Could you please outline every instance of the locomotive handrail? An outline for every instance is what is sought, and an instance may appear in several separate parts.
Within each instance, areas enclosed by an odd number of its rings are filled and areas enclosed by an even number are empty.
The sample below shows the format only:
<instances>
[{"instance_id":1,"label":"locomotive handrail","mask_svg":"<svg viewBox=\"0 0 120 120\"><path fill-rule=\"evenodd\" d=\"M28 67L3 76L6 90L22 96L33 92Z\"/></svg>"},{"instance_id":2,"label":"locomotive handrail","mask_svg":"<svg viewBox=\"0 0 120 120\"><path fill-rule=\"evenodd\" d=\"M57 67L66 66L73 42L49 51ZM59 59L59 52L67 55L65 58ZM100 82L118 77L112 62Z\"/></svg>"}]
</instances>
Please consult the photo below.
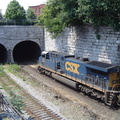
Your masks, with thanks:
<instances>
[{"instance_id":1,"label":"locomotive handrail","mask_svg":"<svg viewBox=\"0 0 120 120\"><path fill-rule=\"evenodd\" d=\"M105 91L106 87L106 84L105 79L104 79L97 77L96 77L92 75L88 74L87 73L86 78L87 83L93 84L92 85L93 89L97 84L97 86L101 86L103 91ZM96 84L95 85L95 83L96 83Z\"/></svg>"},{"instance_id":2,"label":"locomotive handrail","mask_svg":"<svg viewBox=\"0 0 120 120\"><path fill-rule=\"evenodd\" d=\"M118 85L114 84L111 91L115 93L120 93L120 89L116 91L115 86L116 86Z\"/></svg>"}]
</instances>

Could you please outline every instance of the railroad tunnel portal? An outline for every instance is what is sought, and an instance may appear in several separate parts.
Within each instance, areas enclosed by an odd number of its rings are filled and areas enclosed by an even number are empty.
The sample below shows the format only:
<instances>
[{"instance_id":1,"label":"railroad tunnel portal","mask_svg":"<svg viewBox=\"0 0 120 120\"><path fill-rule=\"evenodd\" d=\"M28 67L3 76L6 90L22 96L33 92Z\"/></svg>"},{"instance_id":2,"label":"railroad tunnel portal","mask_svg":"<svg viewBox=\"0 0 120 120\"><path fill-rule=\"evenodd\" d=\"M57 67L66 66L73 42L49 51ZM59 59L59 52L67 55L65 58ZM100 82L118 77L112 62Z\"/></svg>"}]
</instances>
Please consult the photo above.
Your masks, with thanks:
<instances>
[{"instance_id":1,"label":"railroad tunnel portal","mask_svg":"<svg viewBox=\"0 0 120 120\"><path fill-rule=\"evenodd\" d=\"M6 63L7 61L7 50L1 43L0 46L0 65L2 63Z\"/></svg>"},{"instance_id":2,"label":"railroad tunnel portal","mask_svg":"<svg viewBox=\"0 0 120 120\"><path fill-rule=\"evenodd\" d=\"M30 61L34 62L37 62L41 54L41 50L39 45L36 43L32 41L24 41L19 43L14 47L13 52L13 58L15 63L32 62Z\"/></svg>"}]
</instances>

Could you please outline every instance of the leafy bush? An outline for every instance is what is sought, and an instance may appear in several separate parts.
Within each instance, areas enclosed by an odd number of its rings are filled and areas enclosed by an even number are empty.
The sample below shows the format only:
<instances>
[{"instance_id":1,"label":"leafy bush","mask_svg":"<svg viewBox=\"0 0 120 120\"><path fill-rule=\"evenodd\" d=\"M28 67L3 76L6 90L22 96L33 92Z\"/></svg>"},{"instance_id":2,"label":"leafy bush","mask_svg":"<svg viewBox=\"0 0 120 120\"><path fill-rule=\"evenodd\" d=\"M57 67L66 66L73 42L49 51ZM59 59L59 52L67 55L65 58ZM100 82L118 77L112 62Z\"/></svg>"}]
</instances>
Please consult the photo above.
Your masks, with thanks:
<instances>
[{"instance_id":1,"label":"leafy bush","mask_svg":"<svg viewBox=\"0 0 120 120\"><path fill-rule=\"evenodd\" d=\"M6 21L0 20L0 25L6 25Z\"/></svg>"},{"instance_id":2,"label":"leafy bush","mask_svg":"<svg viewBox=\"0 0 120 120\"><path fill-rule=\"evenodd\" d=\"M22 111L20 110L24 107L23 100L22 96L21 96L14 94L11 90L10 95L10 99L9 100L12 105L20 112Z\"/></svg>"},{"instance_id":3,"label":"leafy bush","mask_svg":"<svg viewBox=\"0 0 120 120\"><path fill-rule=\"evenodd\" d=\"M103 1L99 0L78 0L78 4L79 6L77 11L78 13L79 19L83 19L81 20L85 22L85 23L89 23L93 25L94 26L107 26L112 27L117 30L120 30L120 0L101 0Z\"/></svg>"},{"instance_id":4,"label":"leafy bush","mask_svg":"<svg viewBox=\"0 0 120 120\"><path fill-rule=\"evenodd\" d=\"M64 29L66 25L65 25L66 23L64 21L66 14L62 8L62 4L60 0L50 0L48 4L43 8L43 14L38 17L38 21L40 25L44 25L51 34L52 32L52 36L55 37L59 35Z\"/></svg>"},{"instance_id":5,"label":"leafy bush","mask_svg":"<svg viewBox=\"0 0 120 120\"><path fill-rule=\"evenodd\" d=\"M52 33L52 36L55 37L59 35L65 28L66 27L72 26L89 25L87 24L94 26L94 27L105 26L114 28L116 30L120 30L120 0L81 0L49 0L45 7L43 9L42 13L38 18L38 20L39 24L45 26L50 33Z\"/></svg>"},{"instance_id":6,"label":"leafy bush","mask_svg":"<svg viewBox=\"0 0 120 120\"><path fill-rule=\"evenodd\" d=\"M34 25L38 22L37 21L36 19L28 19L30 20L23 19L17 20L19 19L14 20L10 19L0 19L0 25Z\"/></svg>"},{"instance_id":7,"label":"leafy bush","mask_svg":"<svg viewBox=\"0 0 120 120\"><path fill-rule=\"evenodd\" d=\"M8 19L25 19L25 11L23 7L19 4L20 3L15 0L14 0L10 1L10 2L7 7L5 14L5 18Z\"/></svg>"}]
</instances>

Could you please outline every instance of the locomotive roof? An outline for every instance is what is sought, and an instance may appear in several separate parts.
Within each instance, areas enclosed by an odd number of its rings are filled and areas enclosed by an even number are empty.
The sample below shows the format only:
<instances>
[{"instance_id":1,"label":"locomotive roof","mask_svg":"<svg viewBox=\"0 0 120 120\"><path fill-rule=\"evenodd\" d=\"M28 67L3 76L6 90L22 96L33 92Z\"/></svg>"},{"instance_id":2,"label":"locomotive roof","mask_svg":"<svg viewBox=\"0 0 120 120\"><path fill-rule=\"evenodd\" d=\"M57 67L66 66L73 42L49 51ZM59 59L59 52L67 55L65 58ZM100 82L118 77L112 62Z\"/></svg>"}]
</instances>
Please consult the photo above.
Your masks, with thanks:
<instances>
[{"instance_id":1,"label":"locomotive roof","mask_svg":"<svg viewBox=\"0 0 120 120\"><path fill-rule=\"evenodd\" d=\"M111 64L106 63L98 61L83 61L82 59L70 58L71 59L76 61L80 61L86 63L89 67L89 65L92 66L90 65L94 66L106 69L111 69L109 68L117 67Z\"/></svg>"},{"instance_id":2,"label":"locomotive roof","mask_svg":"<svg viewBox=\"0 0 120 120\"><path fill-rule=\"evenodd\" d=\"M97 61L91 61L86 63L86 67L92 68L95 69L106 72L110 70L111 72L111 70L114 71L119 71L120 70L120 66L115 66L111 64L101 62Z\"/></svg>"},{"instance_id":3,"label":"locomotive roof","mask_svg":"<svg viewBox=\"0 0 120 120\"><path fill-rule=\"evenodd\" d=\"M98 61L82 61L81 59L69 58L72 60L76 61L80 62L78 61L85 63L84 65L89 68L95 69L106 72L109 70L114 68L115 69L120 69L120 66L115 66L111 64L105 63Z\"/></svg>"},{"instance_id":4,"label":"locomotive roof","mask_svg":"<svg viewBox=\"0 0 120 120\"><path fill-rule=\"evenodd\" d=\"M111 64L105 63L98 61L89 61L91 62L87 63L88 64L99 67L107 69L110 68L115 67L115 66Z\"/></svg>"},{"instance_id":5,"label":"locomotive roof","mask_svg":"<svg viewBox=\"0 0 120 120\"><path fill-rule=\"evenodd\" d=\"M71 55L66 53L54 51L49 51L49 53L51 53L63 56L64 57L74 57L74 55Z\"/></svg>"}]
</instances>

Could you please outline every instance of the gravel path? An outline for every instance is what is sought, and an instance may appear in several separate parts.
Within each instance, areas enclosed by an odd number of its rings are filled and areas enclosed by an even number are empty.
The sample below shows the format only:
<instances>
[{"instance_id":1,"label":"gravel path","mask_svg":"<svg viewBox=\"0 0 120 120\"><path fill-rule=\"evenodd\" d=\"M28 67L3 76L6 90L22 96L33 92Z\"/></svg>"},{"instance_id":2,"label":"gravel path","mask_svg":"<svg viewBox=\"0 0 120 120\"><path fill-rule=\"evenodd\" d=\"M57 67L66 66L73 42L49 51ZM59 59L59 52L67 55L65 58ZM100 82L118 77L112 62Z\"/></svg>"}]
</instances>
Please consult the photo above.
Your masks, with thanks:
<instances>
[{"instance_id":1,"label":"gravel path","mask_svg":"<svg viewBox=\"0 0 120 120\"><path fill-rule=\"evenodd\" d=\"M92 100L86 96L84 96L81 92L80 94L74 90L59 83L43 75L41 75L35 70L30 69L28 66L26 66L22 68L29 73L31 77L32 77L37 80L39 80L39 84L36 86L32 85L34 84L29 84L29 79L27 79L24 81L21 79L12 74L7 72L7 74L21 86L24 86L24 90L25 89L44 104L49 108L55 112L60 115L66 120L106 120L120 120L119 115L120 117L120 112L111 110L107 107L105 107L103 103L99 103L95 100L92 99Z\"/></svg>"}]
</instances>

